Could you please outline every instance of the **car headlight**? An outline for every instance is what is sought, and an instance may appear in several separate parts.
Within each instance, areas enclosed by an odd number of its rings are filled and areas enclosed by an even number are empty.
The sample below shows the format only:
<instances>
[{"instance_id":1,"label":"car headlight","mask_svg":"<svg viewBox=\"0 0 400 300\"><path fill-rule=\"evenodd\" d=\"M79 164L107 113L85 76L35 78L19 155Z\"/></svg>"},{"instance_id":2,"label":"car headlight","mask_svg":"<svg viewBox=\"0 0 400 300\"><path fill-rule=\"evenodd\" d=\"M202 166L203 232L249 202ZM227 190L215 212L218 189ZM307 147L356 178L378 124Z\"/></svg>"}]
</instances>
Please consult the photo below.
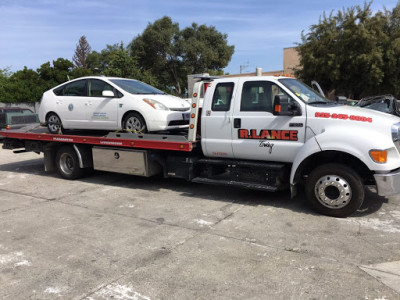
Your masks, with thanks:
<instances>
[{"instance_id":1,"label":"car headlight","mask_svg":"<svg viewBox=\"0 0 400 300\"><path fill-rule=\"evenodd\" d=\"M396 142L400 141L400 123L396 123L392 125L391 130L392 134L392 138L393 142Z\"/></svg>"},{"instance_id":2,"label":"car headlight","mask_svg":"<svg viewBox=\"0 0 400 300\"><path fill-rule=\"evenodd\" d=\"M148 99L146 98L142 100L144 101L144 102L148 104L153 108L159 110L169 110L165 105L155 100L151 99Z\"/></svg>"}]
</instances>

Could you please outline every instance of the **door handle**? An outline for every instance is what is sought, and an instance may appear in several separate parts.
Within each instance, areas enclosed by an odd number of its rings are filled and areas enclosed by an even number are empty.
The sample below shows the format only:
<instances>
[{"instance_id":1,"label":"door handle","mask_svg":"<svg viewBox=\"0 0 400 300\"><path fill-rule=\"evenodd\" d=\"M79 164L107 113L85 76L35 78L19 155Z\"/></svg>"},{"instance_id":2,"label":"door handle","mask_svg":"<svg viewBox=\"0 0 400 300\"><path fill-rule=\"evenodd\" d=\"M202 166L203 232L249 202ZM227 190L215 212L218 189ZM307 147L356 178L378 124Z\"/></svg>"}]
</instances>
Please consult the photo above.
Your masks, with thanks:
<instances>
[{"instance_id":1,"label":"door handle","mask_svg":"<svg viewBox=\"0 0 400 300\"><path fill-rule=\"evenodd\" d=\"M241 126L241 119L239 118L234 118L234 128L240 128Z\"/></svg>"}]
</instances>

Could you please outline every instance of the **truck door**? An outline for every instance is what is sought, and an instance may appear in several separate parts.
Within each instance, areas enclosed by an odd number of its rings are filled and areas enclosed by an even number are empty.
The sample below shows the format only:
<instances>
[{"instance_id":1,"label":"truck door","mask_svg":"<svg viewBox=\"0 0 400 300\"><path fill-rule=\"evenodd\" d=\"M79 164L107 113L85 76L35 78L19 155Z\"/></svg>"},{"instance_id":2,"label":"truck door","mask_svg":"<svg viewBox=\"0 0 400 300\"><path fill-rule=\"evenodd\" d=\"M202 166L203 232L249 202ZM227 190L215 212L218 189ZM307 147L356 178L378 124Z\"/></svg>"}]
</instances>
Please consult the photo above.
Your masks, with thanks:
<instances>
[{"instance_id":1,"label":"truck door","mask_svg":"<svg viewBox=\"0 0 400 300\"><path fill-rule=\"evenodd\" d=\"M274 95L283 94L288 96L290 101L297 101L291 97L279 83L273 81L257 79L241 79L241 83L237 92L238 101L236 101L233 110L232 146L234 157L240 159L248 159L268 161L293 162L295 155L304 142L305 137L306 119L305 110L303 106L301 116L276 116L272 114ZM296 102L300 109L303 105L302 103Z\"/></svg>"},{"instance_id":2,"label":"truck door","mask_svg":"<svg viewBox=\"0 0 400 300\"><path fill-rule=\"evenodd\" d=\"M230 79L225 82L212 83L208 88L205 97L202 114L202 121L201 125L202 129L202 148L206 156L213 157L218 157L233 158L232 140L231 139L233 127L232 120L232 115L238 79L234 78L235 79Z\"/></svg>"}]
</instances>

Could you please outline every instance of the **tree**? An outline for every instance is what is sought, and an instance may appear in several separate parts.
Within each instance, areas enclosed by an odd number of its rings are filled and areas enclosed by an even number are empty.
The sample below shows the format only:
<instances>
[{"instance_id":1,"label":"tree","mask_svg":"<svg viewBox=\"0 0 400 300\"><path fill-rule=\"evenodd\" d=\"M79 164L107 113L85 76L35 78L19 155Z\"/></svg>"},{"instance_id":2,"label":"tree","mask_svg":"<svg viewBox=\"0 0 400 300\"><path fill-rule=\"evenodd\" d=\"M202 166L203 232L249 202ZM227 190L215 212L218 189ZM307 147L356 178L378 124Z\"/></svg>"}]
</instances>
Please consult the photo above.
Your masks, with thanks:
<instances>
[{"instance_id":1,"label":"tree","mask_svg":"<svg viewBox=\"0 0 400 300\"><path fill-rule=\"evenodd\" d=\"M93 74L102 74L108 76L114 76L118 77L131 78L146 82L146 83L157 86L158 82L155 76L152 75L149 71L139 68L136 59L129 55L122 42L119 44L109 45L99 53L99 52L94 51L87 56L87 64Z\"/></svg>"},{"instance_id":2,"label":"tree","mask_svg":"<svg viewBox=\"0 0 400 300\"><path fill-rule=\"evenodd\" d=\"M302 42L297 49L300 55L300 68L295 74L307 83L315 79L327 90L336 90L336 94L344 94L352 98L358 99L363 96L381 93L393 93L397 96L399 92L398 80L393 80L399 77L399 50L394 35L400 33L398 29L400 4L391 13L387 11L372 14L371 3L365 3L364 7L356 6L340 11L334 16L332 12L328 17L324 14L316 25L312 25L308 34L302 34Z\"/></svg>"},{"instance_id":3,"label":"tree","mask_svg":"<svg viewBox=\"0 0 400 300\"><path fill-rule=\"evenodd\" d=\"M227 35L219 33L214 27L208 27L204 25L199 26L194 23L189 27L181 31L178 23L173 23L170 17L164 17L148 25L142 34L133 39L128 48L131 56L137 59L138 66L141 70L150 71L157 79L160 84L160 88L179 95L184 95L187 82L187 75L199 72L219 71L229 63L234 50L234 46L228 46L227 41Z\"/></svg>"},{"instance_id":4,"label":"tree","mask_svg":"<svg viewBox=\"0 0 400 300\"><path fill-rule=\"evenodd\" d=\"M178 23L173 23L169 17L165 17L156 21L152 24L149 24L142 34L133 39L128 47L132 57L136 57L139 66L141 70L150 70L150 72L156 76L163 90L171 90L172 85L176 90L179 95L182 92L181 85L183 81L183 63L180 58L179 49L177 45L179 38L179 27Z\"/></svg>"},{"instance_id":5,"label":"tree","mask_svg":"<svg viewBox=\"0 0 400 300\"><path fill-rule=\"evenodd\" d=\"M41 67L37 69L37 73L38 73L40 78L45 82L45 90L49 89L55 86L74 78L72 75L73 64L70 60L59 58L53 62L52 66L49 61L41 65Z\"/></svg>"},{"instance_id":6,"label":"tree","mask_svg":"<svg viewBox=\"0 0 400 300\"><path fill-rule=\"evenodd\" d=\"M44 81L40 79L38 73L31 69L27 69L25 66L24 69L16 72L11 75L4 83L0 91L0 102L35 102L39 101L43 93L44 89Z\"/></svg>"},{"instance_id":7,"label":"tree","mask_svg":"<svg viewBox=\"0 0 400 300\"><path fill-rule=\"evenodd\" d=\"M386 11L386 16L388 21L385 30L387 32L388 38L385 43L386 45L384 48L384 59L385 63L384 68L384 83L383 87L385 91L390 91L395 95L400 96L400 2L391 12Z\"/></svg>"},{"instance_id":8,"label":"tree","mask_svg":"<svg viewBox=\"0 0 400 300\"><path fill-rule=\"evenodd\" d=\"M91 51L91 47L87 41L85 36L81 36L78 43L76 47L75 53L73 57L73 61L76 67L86 69L87 65L86 60L88 55Z\"/></svg>"},{"instance_id":9,"label":"tree","mask_svg":"<svg viewBox=\"0 0 400 300\"><path fill-rule=\"evenodd\" d=\"M191 27L187 27L181 31L182 41L183 59L190 74L206 72L220 72L223 68L227 66L234 52L234 46L227 46L227 34L223 34L217 31L215 27L212 26L208 27L204 25L199 26L194 22Z\"/></svg>"}]
</instances>

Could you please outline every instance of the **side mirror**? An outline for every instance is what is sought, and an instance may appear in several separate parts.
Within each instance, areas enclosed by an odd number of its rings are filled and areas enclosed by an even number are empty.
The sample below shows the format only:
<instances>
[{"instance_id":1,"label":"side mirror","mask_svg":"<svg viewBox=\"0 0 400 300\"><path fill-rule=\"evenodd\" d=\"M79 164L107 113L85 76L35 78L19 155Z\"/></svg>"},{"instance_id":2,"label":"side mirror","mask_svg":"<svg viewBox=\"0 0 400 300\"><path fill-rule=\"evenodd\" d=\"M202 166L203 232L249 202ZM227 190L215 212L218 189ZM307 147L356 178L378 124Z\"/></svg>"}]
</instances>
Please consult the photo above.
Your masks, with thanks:
<instances>
[{"instance_id":1,"label":"side mirror","mask_svg":"<svg viewBox=\"0 0 400 300\"><path fill-rule=\"evenodd\" d=\"M115 95L113 91L107 90L103 90L102 92L102 96L105 97L111 97L111 98L115 97Z\"/></svg>"},{"instance_id":2,"label":"side mirror","mask_svg":"<svg viewBox=\"0 0 400 300\"><path fill-rule=\"evenodd\" d=\"M290 116L301 115L301 111L299 106L295 103L291 104L287 95L277 95L274 97L273 110L273 115L288 116Z\"/></svg>"}]
</instances>

